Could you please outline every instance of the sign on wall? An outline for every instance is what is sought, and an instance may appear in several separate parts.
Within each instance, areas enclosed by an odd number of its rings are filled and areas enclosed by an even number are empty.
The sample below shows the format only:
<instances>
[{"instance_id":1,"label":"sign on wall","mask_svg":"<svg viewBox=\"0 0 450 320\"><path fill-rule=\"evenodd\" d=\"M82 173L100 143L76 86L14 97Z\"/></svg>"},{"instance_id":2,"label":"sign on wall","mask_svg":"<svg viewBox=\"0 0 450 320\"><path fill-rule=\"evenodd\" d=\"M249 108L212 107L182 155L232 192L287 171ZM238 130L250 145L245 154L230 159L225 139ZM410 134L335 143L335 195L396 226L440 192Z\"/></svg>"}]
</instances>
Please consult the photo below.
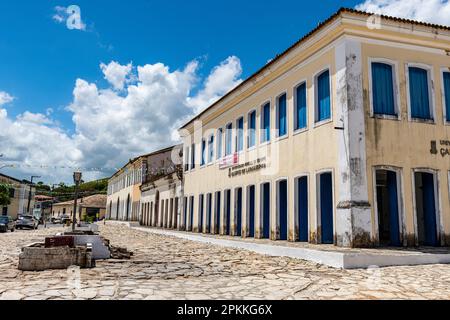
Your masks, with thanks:
<instances>
[{"instance_id":1,"label":"sign on wall","mask_svg":"<svg viewBox=\"0 0 450 320\"><path fill-rule=\"evenodd\" d=\"M219 169L222 170L226 169L238 164L239 162L239 154L237 153L224 157L220 162L219 165Z\"/></svg>"},{"instance_id":2,"label":"sign on wall","mask_svg":"<svg viewBox=\"0 0 450 320\"><path fill-rule=\"evenodd\" d=\"M450 141L448 140L440 140L439 143L439 147L437 141L431 141L431 148L430 153L434 155L440 154L443 157L450 156Z\"/></svg>"}]
</instances>

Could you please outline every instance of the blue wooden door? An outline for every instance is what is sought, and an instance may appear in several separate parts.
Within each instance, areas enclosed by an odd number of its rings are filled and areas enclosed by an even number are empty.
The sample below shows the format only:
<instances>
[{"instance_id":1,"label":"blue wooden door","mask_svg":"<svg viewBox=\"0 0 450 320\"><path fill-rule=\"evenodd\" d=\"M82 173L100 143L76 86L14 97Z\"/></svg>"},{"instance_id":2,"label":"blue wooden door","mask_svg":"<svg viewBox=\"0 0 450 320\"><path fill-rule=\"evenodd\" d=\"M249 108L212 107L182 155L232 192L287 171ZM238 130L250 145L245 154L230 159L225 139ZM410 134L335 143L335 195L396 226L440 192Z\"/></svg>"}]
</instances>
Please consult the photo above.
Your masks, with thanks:
<instances>
[{"instance_id":1,"label":"blue wooden door","mask_svg":"<svg viewBox=\"0 0 450 320\"><path fill-rule=\"evenodd\" d=\"M207 199L207 228L206 233L212 233L212 228L211 224L212 218L212 194L208 194Z\"/></svg>"},{"instance_id":2,"label":"blue wooden door","mask_svg":"<svg viewBox=\"0 0 450 320\"><path fill-rule=\"evenodd\" d=\"M320 175L320 197L321 219L321 228L322 244L334 244L333 219L333 198L332 177L332 173L325 173Z\"/></svg>"},{"instance_id":3,"label":"blue wooden door","mask_svg":"<svg viewBox=\"0 0 450 320\"><path fill-rule=\"evenodd\" d=\"M225 233L226 235L230 235L230 226L231 208L231 190L227 190L225 195L226 197L226 228Z\"/></svg>"},{"instance_id":4,"label":"blue wooden door","mask_svg":"<svg viewBox=\"0 0 450 320\"><path fill-rule=\"evenodd\" d=\"M199 211L198 232L201 233L203 232L203 228L204 214L204 195L200 195L199 198Z\"/></svg>"},{"instance_id":5,"label":"blue wooden door","mask_svg":"<svg viewBox=\"0 0 450 320\"><path fill-rule=\"evenodd\" d=\"M299 213L298 211L299 225L299 242L308 242L309 223L308 214L308 207L309 209L308 200L308 177L303 177L298 180L298 207Z\"/></svg>"},{"instance_id":6,"label":"blue wooden door","mask_svg":"<svg viewBox=\"0 0 450 320\"><path fill-rule=\"evenodd\" d=\"M433 174L427 173L422 173L423 193L423 200L425 239L425 246L438 246L437 228L436 213L435 197L434 186L434 178Z\"/></svg>"},{"instance_id":7,"label":"blue wooden door","mask_svg":"<svg viewBox=\"0 0 450 320\"><path fill-rule=\"evenodd\" d=\"M235 218L236 216L236 236L241 236L242 232L242 197L243 193L242 192L242 188L238 188L236 191L236 204L235 208L236 212Z\"/></svg>"},{"instance_id":8,"label":"blue wooden door","mask_svg":"<svg viewBox=\"0 0 450 320\"><path fill-rule=\"evenodd\" d=\"M397 180L397 176L395 172L389 171L387 173L387 185L389 197L389 210L390 232L390 245L395 246L401 246L400 239L399 214L398 199Z\"/></svg>"},{"instance_id":9,"label":"blue wooden door","mask_svg":"<svg viewBox=\"0 0 450 320\"><path fill-rule=\"evenodd\" d=\"M189 231L192 231L193 227L194 210L194 199L193 195L190 199L190 218Z\"/></svg>"},{"instance_id":10,"label":"blue wooden door","mask_svg":"<svg viewBox=\"0 0 450 320\"><path fill-rule=\"evenodd\" d=\"M262 195L263 197L262 213L264 214L262 215L263 221L263 238L269 239L270 237L270 185L271 184L267 183L263 185Z\"/></svg>"},{"instance_id":11,"label":"blue wooden door","mask_svg":"<svg viewBox=\"0 0 450 320\"><path fill-rule=\"evenodd\" d=\"M217 192L216 195L216 210L215 231L216 233L220 233L221 219L221 192Z\"/></svg>"},{"instance_id":12,"label":"blue wooden door","mask_svg":"<svg viewBox=\"0 0 450 320\"><path fill-rule=\"evenodd\" d=\"M248 197L249 201L248 207L249 213L248 211L249 217L249 237L254 237L255 235L255 186L250 186L249 189L249 193Z\"/></svg>"},{"instance_id":13,"label":"blue wooden door","mask_svg":"<svg viewBox=\"0 0 450 320\"><path fill-rule=\"evenodd\" d=\"M280 226L280 240L287 240L288 234L288 214L287 203L288 199L287 190L287 182L288 181L284 180L279 182L278 186L279 190L278 189L279 194L278 201L279 212Z\"/></svg>"}]
</instances>

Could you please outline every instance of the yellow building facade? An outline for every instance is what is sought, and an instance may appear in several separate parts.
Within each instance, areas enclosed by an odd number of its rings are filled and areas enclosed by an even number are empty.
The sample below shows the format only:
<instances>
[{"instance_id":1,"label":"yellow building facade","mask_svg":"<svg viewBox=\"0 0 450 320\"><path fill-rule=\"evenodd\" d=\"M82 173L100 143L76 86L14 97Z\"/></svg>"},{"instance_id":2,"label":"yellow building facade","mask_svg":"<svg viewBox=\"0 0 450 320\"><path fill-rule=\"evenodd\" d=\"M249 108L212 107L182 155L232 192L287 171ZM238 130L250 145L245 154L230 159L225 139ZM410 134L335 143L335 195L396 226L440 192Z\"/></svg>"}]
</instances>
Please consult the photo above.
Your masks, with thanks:
<instances>
[{"instance_id":1,"label":"yellow building facade","mask_svg":"<svg viewBox=\"0 0 450 320\"><path fill-rule=\"evenodd\" d=\"M35 194L36 188L29 182L25 180L20 180L6 175L0 174L0 184L4 184L10 186L10 203L8 206L4 206L0 208L0 215L10 216L14 219L16 219L21 215L31 215L35 204ZM31 197L29 200L30 192L31 187Z\"/></svg>"},{"instance_id":2,"label":"yellow building facade","mask_svg":"<svg viewBox=\"0 0 450 320\"><path fill-rule=\"evenodd\" d=\"M112 220L129 221L139 222L140 204L140 200L141 196L140 187L142 183L142 169L144 156L142 156L129 161L126 165L114 174L108 181L107 208L107 218Z\"/></svg>"},{"instance_id":3,"label":"yellow building facade","mask_svg":"<svg viewBox=\"0 0 450 320\"><path fill-rule=\"evenodd\" d=\"M186 124L180 131L183 140L184 160L184 193L178 228L189 231L277 240L302 241L318 244L329 243L345 247L391 246L450 246L450 28L369 14L349 9L342 9L225 96Z\"/></svg>"}]
</instances>

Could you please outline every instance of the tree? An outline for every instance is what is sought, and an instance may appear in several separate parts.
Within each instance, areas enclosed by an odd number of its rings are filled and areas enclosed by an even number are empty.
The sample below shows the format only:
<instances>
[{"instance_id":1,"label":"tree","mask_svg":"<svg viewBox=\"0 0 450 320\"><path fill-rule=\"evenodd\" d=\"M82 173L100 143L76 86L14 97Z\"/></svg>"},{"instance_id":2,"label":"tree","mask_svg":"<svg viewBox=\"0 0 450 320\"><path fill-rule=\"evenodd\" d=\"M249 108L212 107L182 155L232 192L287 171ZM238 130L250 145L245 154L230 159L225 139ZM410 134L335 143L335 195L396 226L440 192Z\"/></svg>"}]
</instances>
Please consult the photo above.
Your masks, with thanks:
<instances>
[{"instance_id":1,"label":"tree","mask_svg":"<svg viewBox=\"0 0 450 320\"><path fill-rule=\"evenodd\" d=\"M10 198L10 187L6 185L2 184L0 184L0 206L6 206L10 204L11 203Z\"/></svg>"}]
</instances>

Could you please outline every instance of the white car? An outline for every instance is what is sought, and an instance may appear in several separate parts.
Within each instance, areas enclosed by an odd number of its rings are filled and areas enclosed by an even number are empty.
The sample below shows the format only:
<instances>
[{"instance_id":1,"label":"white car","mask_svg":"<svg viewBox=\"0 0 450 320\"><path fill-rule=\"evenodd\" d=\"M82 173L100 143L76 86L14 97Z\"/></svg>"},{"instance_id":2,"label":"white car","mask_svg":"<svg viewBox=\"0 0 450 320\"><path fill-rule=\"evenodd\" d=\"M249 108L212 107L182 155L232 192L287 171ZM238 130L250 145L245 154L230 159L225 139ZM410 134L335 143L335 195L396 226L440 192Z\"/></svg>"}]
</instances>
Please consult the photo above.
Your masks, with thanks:
<instances>
[{"instance_id":1,"label":"white car","mask_svg":"<svg viewBox=\"0 0 450 320\"><path fill-rule=\"evenodd\" d=\"M16 229L25 229L23 228L30 229L37 229L39 225L39 220L37 220L34 216L28 215L26 216L20 216L17 221L16 224Z\"/></svg>"}]
</instances>

